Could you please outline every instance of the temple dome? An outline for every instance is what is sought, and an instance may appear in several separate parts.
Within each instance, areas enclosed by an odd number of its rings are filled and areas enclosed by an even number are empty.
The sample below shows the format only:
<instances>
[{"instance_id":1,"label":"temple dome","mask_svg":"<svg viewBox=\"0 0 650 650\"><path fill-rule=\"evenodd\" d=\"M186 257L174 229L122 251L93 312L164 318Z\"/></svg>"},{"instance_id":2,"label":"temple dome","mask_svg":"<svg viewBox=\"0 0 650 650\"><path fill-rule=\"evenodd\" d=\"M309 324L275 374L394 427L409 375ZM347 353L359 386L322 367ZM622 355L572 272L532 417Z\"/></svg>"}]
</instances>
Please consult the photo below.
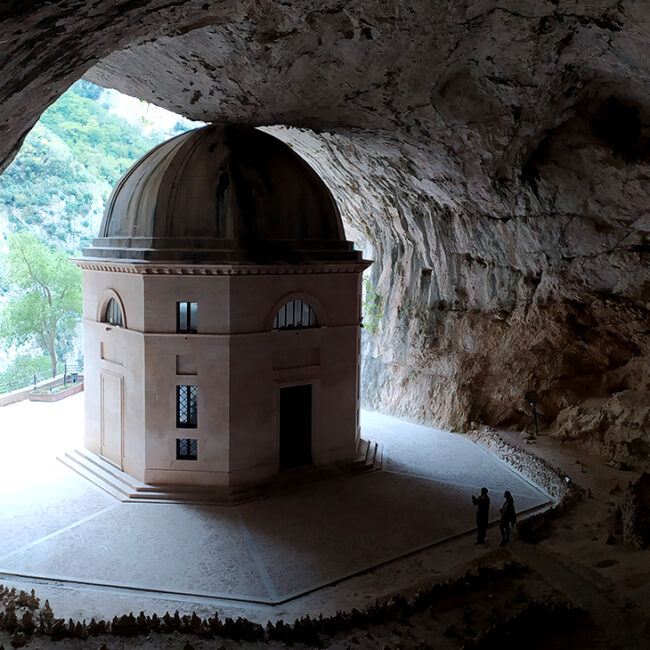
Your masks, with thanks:
<instances>
[{"instance_id":1,"label":"temple dome","mask_svg":"<svg viewBox=\"0 0 650 650\"><path fill-rule=\"evenodd\" d=\"M300 263L314 261L356 261L360 256L346 240L339 211L329 189L309 165L288 146L273 136L250 127L215 124L187 132L157 146L136 162L124 175L113 190L101 224L100 235L84 253L84 257L139 261L191 263Z\"/></svg>"}]
</instances>

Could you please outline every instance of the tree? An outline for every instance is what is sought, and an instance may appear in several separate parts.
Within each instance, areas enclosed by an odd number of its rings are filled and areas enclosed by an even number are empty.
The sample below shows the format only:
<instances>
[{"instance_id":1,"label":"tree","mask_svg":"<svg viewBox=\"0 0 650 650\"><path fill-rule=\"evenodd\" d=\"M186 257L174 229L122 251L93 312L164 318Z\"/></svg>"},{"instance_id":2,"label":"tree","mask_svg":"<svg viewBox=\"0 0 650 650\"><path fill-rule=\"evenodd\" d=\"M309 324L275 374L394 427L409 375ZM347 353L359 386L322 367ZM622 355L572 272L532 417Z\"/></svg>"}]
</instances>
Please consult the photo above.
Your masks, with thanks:
<instances>
[{"instance_id":1,"label":"tree","mask_svg":"<svg viewBox=\"0 0 650 650\"><path fill-rule=\"evenodd\" d=\"M67 341L74 336L73 332L80 318L82 304L81 271L69 261L65 253L48 248L33 234L25 230L8 235L7 244L5 283L9 288L9 296L0 318L0 334L7 342L17 345L33 342L50 357L53 378L57 372L57 351L65 349Z\"/></svg>"}]
</instances>

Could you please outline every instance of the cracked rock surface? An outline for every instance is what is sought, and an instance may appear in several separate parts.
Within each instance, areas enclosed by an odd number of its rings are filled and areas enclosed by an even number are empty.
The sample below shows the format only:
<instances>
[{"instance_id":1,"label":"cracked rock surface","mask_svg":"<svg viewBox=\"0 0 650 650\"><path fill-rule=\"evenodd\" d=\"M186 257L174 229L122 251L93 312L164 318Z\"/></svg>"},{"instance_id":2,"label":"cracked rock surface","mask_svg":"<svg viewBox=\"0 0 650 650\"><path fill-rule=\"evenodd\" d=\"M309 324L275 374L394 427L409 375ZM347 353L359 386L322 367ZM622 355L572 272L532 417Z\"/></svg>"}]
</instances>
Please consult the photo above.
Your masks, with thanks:
<instances>
[{"instance_id":1,"label":"cracked rock surface","mask_svg":"<svg viewBox=\"0 0 650 650\"><path fill-rule=\"evenodd\" d=\"M562 438L578 439L593 450L616 459L647 458L650 411L650 242L650 12L646 0L505 0L437 2L231 1L98 0L94 2L0 2L3 85L0 91L0 159L5 166L40 113L80 75L197 119L283 126L270 129L306 158L326 180L340 204L352 236L374 261L369 284L376 322L364 329L363 394L367 406L460 430L474 420L496 425L531 425L526 391L538 392L540 420Z\"/></svg>"}]
</instances>

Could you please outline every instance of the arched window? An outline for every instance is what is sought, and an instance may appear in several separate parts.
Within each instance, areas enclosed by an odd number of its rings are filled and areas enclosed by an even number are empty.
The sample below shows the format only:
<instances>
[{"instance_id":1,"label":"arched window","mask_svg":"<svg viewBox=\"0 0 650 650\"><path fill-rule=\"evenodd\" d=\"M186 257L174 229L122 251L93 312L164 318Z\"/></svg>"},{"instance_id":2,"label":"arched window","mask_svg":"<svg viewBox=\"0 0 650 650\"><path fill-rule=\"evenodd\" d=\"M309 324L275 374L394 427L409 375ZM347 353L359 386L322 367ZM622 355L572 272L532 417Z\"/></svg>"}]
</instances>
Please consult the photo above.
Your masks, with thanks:
<instances>
[{"instance_id":1,"label":"arched window","mask_svg":"<svg viewBox=\"0 0 650 650\"><path fill-rule=\"evenodd\" d=\"M276 315L273 324L273 329L283 330L283 329L306 328L318 327L318 322L315 311L308 303L301 300L292 300L282 306Z\"/></svg>"},{"instance_id":2,"label":"arched window","mask_svg":"<svg viewBox=\"0 0 650 650\"><path fill-rule=\"evenodd\" d=\"M106 306L104 314L103 322L109 323L116 326L123 326L123 316L121 308L118 302L115 298L110 298Z\"/></svg>"}]
</instances>

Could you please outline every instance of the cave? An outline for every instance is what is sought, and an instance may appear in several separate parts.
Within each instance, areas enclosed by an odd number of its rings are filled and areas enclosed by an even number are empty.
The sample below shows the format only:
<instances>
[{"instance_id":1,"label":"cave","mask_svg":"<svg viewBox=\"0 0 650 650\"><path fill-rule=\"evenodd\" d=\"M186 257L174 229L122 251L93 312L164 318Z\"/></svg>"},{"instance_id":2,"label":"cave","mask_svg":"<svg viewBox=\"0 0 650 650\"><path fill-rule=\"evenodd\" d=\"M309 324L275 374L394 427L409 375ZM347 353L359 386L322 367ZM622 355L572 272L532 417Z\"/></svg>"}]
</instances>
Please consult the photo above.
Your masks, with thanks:
<instances>
[{"instance_id":1,"label":"cave","mask_svg":"<svg viewBox=\"0 0 650 650\"><path fill-rule=\"evenodd\" d=\"M607 486L595 479L589 493L602 489L605 512L632 477L625 469L647 470L650 423L650 180L650 13L644 0L599 0L590 4L569 0L431 3L327 2L108 0L103 2L1 3L3 85L0 94L0 170L6 168L42 112L80 77L153 103L195 120L259 127L283 141L308 162L328 186L340 208L347 235L373 263L365 286L367 313L361 344L361 400L364 407L457 432L523 431L534 438L532 406L526 395L536 394L535 410L550 456L565 450L578 467L577 483L591 476L579 454L587 454L616 475ZM626 562L648 576L647 551L640 551Z\"/></svg>"}]
</instances>

